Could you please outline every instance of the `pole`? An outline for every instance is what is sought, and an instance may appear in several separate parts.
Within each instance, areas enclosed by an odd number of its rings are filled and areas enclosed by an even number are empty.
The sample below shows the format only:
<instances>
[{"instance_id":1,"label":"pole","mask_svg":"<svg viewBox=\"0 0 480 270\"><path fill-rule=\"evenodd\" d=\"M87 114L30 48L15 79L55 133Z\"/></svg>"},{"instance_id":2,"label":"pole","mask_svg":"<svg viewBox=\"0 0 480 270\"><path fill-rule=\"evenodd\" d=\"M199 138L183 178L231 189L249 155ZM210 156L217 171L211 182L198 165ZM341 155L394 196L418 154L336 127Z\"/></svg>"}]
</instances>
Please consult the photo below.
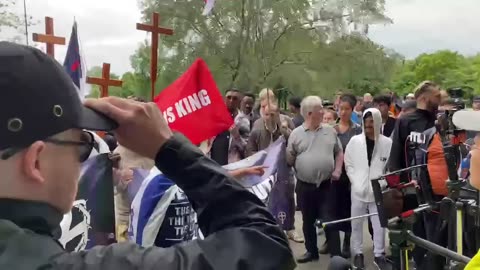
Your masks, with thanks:
<instances>
[{"instance_id":1,"label":"pole","mask_svg":"<svg viewBox=\"0 0 480 270\"><path fill-rule=\"evenodd\" d=\"M151 63L151 102L154 102L155 90L155 85L157 80L158 58L158 53L159 35L153 32L151 33L152 37L151 44L152 48ZM157 28L159 24L159 17L158 13L154 13L152 23L153 27Z\"/></svg>"},{"instance_id":2,"label":"pole","mask_svg":"<svg viewBox=\"0 0 480 270\"><path fill-rule=\"evenodd\" d=\"M27 47L29 45L29 41L28 28L28 20L27 11L26 0L23 0L24 6L24 19L25 29L26 43Z\"/></svg>"},{"instance_id":3,"label":"pole","mask_svg":"<svg viewBox=\"0 0 480 270\"><path fill-rule=\"evenodd\" d=\"M342 219L328 222L322 222L319 220L318 219L315 225L320 228L325 228L326 226L340 223L354 221L352 220L367 218L373 216L378 215L378 213L374 213L370 214L367 214L359 216Z\"/></svg>"},{"instance_id":4,"label":"pole","mask_svg":"<svg viewBox=\"0 0 480 270\"><path fill-rule=\"evenodd\" d=\"M411 232L409 230L406 235L407 236L407 240L413 243L417 246L423 247L424 248L434 253L447 258L464 264L468 264L469 263L471 259L456 252L443 247L423 239L416 236Z\"/></svg>"}]
</instances>

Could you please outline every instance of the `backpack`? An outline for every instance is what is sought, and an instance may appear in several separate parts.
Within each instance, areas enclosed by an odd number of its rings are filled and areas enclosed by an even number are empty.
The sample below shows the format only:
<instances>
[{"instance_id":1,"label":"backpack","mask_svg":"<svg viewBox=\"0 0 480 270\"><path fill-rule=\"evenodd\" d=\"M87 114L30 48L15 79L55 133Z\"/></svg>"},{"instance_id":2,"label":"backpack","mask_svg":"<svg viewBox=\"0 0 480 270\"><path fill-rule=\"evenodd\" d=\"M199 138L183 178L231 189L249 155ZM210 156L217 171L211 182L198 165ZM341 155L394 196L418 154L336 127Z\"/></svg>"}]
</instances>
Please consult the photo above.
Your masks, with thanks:
<instances>
[{"instance_id":1,"label":"backpack","mask_svg":"<svg viewBox=\"0 0 480 270\"><path fill-rule=\"evenodd\" d=\"M426 139L425 143L420 146L416 153L417 164L427 164L427 170L421 170L420 178L419 180L423 183L422 188L424 192L430 190L432 195L441 196L448 196L448 188L446 183L449 178L447 165L444 152L442 139L437 131L436 126L425 131Z\"/></svg>"}]
</instances>

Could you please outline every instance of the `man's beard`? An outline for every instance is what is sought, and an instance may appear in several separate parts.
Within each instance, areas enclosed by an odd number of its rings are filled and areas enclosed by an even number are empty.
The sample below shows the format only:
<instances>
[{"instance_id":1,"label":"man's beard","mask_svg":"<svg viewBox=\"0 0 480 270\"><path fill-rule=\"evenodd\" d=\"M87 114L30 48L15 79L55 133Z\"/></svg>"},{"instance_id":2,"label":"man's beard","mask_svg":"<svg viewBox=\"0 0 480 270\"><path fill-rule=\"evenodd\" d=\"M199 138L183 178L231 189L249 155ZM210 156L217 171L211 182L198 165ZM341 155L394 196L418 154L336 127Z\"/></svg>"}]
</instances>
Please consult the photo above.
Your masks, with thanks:
<instances>
[{"instance_id":1,"label":"man's beard","mask_svg":"<svg viewBox=\"0 0 480 270\"><path fill-rule=\"evenodd\" d=\"M237 108L233 106L234 107L228 107L229 112L234 115L236 115L238 112L238 108Z\"/></svg>"},{"instance_id":2,"label":"man's beard","mask_svg":"<svg viewBox=\"0 0 480 270\"><path fill-rule=\"evenodd\" d=\"M427 110L435 114L438 112L439 106L440 105L431 102L427 102Z\"/></svg>"}]
</instances>

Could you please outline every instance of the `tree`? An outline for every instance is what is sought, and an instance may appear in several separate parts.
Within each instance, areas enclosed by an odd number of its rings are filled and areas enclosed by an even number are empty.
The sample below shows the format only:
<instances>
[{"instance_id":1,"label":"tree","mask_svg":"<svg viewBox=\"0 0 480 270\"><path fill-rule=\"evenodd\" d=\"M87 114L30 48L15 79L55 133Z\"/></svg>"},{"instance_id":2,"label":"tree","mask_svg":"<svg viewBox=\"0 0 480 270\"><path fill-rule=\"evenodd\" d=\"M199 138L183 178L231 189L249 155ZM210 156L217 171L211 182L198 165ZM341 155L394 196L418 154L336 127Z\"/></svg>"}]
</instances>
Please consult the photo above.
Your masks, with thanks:
<instances>
[{"instance_id":1,"label":"tree","mask_svg":"<svg viewBox=\"0 0 480 270\"><path fill-rule=\"evenodd\" d=\"M0 31L4 28L13 28L18 29L22 24L22 20L18 15L11 11L12 6L16 4L14 0L1 0L0 3Z\"/></svg>"},{"instance_id":2,"label":"tree","mask_svg":"<svg viewBox=\"0 0 480 270\"><path fill-rule=\"evenodd\" d=\"M312 65L312 59L320 54L318 50L330 51L329 43L342 36L354 32L356 26L366 26L383 17L383 0L323 0L319 1L303 0L280 1L270 0L219 1L210 17L200 16L204 1L144 0L140 3L144 19L150 23L151 12L155 11L161 13L162 25L173 28L175 32L174 36L162 37L159 56L159 78L156 89L163 89L179 76L198 57L202 57L208 64L220 89L226 89L233 86L249 91L257 91L264 87L280 85L298 94L323 91L327 87L318 87L317 74L331 64L325 62L321 65ZM135 76L149 77L149 60L150 56L148 43L142 43L131 59Z\"/></svg>"},{"instance_id":3,"label":"tree","mask_svg":"<svg viewBox=\"0 0 480 270\"><path fill-rule=\"evenodd\" d=\"M123 92L121 93L125 96L129 96L132 95L136 96L141 97L147 100L150 98L150 81L148 77L144 77L140 74L136 74L131 72L127 72L122 75L123 87L122 85Z\"/></svg>"},{"instance_id":4,"label":"tree","mask_svg":"<svg viewBox=\"0 0 480 270\"><path fill-rule=\"evenodd\" d=\"M314 62L311 66L311 70L317 70L316 83L318 87L318 94L325 96L331 95L335 90L342 89L347 89L354 94L360 95L364 93L369 92L373 94L381 91L389 85L392 76L396 69L397 62L402 60L398 55L389 50L386 50L365 37L360 35L353 34L344 36L332 42L313 56Z\"/></svg>"},{"instance_id":5,"label":"tree","mask_svg":"<svg viewBox=\"0 0 480 270\"><path fill-rule=\"evenodd\" d=\"M440 84L442 88L447 89L451 87L462 87L475 89L476 93L480 93L480 81L479 77L480 73L480 58L478 55L473 57L466 57L458 53L447 50L443 50L430 54L422 54L413 60L407 61L399 68L394 77L392 85L399 93L404 94L412 92L416 85L425 80L430 80Z\"/></svg>"},{"instance_id":6,"label":"tree","mask_svg":"<svg viewBox=\"0 0 480 270\"><path fill-rule=\"evenodd\" d=\"M19 15L12 11L13 7L17 4L15 0L0 0L0 33L5 30L12 29L17 33L24 33L25 18ZM32 21L34 17L28 16L27 19L27 25L29 26L36 23ZM13 41L18 41L22 39L22 37L18 35L14 35L12 38Z\"/></svg>"}]
</instances>

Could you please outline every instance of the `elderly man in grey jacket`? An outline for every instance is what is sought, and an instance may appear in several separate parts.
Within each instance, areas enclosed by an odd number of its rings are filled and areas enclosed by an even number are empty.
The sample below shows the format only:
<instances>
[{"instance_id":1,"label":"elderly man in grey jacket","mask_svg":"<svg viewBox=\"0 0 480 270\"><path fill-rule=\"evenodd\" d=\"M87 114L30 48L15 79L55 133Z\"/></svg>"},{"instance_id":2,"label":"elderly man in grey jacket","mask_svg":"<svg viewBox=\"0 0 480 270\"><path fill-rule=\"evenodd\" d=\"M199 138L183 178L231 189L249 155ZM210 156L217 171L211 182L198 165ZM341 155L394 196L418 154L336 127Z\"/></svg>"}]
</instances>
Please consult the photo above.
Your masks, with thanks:
<instances>
[{"instance_id":1,"label":"elderly man in grey jacket","mask_svg":"<svg viewBox=\"0 0 480 270\"><path fill-rule=\"evenodd\" d=\"M300 263L305 263L319 259L316 230L314 226L316 219L320 218L328 220L332 217L332 210L333 206L330 194L330 182L338 180L341 174L343 162L343 152L341 143L334 128L330 126L322 124L323 116L323 111L322 100L316 96L309 96L304 99L301 104L301 112L305 120L304 124L295 129L290 135L288 142L287 153L287 162L295 169L297 180L296 192L303 219L303 231L305 239L305 245L307 252L301 257L296 260ZM333 230L326 228L325 232L328 243L329 252L332 256L340 255L340 243L338 231Z\"/></svg>"}]
</instances>

